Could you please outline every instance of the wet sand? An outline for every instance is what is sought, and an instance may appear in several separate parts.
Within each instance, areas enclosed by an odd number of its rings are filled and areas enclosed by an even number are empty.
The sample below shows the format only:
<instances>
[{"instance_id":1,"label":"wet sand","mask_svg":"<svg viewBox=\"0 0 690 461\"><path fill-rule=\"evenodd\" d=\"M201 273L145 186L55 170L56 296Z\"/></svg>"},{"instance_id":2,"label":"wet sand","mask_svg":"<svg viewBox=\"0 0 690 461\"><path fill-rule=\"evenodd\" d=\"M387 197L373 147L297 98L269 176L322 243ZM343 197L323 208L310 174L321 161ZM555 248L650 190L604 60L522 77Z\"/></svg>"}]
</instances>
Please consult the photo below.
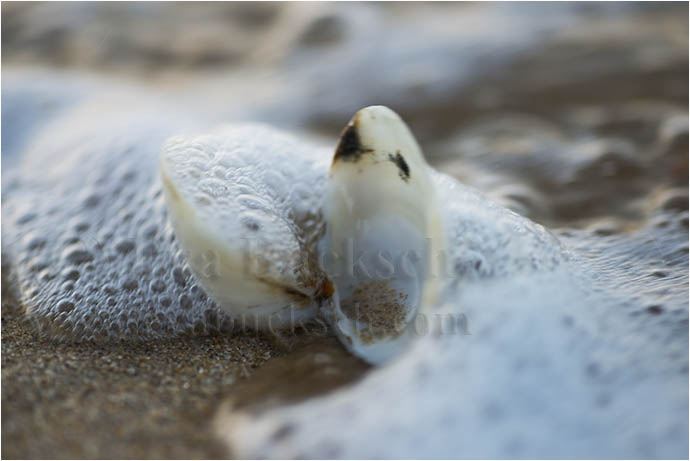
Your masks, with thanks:
<instances>
[{"instance_id":1,"label":"wet sand","mask_svg":"<svg viewBox=\"0 0 690 461\"><path fill-rule=\"evenodd\" d=\"M3 282L2 321L2 458L225 458L224 449L214 438L209 425L219 400L230 391L235 383L244 379L270 358L282 355L262 336L223 336L183 338L137 345L56 344L50 340L39 338L23 317L22 309L11 296Z\"/></svg>"},{"instance_id":2,"label":"wet sand","mask_svg":"<svg viewBox=\"0 0 690 461\"><path fill-rule=\"evenodd\" d=\"M228 452L215 436L216 425L227 423L228 416L240 412L255 412L322 394L358 379L369 367L347 353L334 338L318 328L280 337L251 332L222 335L182 337L139 344L63 344L38 336L25 317L3 274L2 312L2 459L81 459L85 458L208 459L228 458ZM224 420L215 421L219 406Z\"/></svg>"}]
</instances>

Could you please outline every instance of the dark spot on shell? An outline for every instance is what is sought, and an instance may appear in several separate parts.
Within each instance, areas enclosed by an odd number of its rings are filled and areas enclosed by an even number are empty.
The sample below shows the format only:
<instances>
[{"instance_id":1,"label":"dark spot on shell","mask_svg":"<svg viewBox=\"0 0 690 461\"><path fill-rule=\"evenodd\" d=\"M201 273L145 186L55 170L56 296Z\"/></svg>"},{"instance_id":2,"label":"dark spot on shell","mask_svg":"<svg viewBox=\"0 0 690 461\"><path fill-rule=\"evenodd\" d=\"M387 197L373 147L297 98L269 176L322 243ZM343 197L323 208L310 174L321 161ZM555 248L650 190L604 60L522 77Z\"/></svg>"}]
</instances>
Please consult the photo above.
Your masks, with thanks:
<instances>
[{"instance_id":1,"label":"dark spot on shell","mask_svg":"<svg viewBox=\"0 0 690 461\"><path fill-rule=\"evenodd\" d=\"M398 168L400 177L406 182L410 179L410 171L409 167L404 158L401 154L400 151L396 151L396 155L389 154L389 160L395 164Z\"/></svg>"},{"instance_id":2,"label":"dark spot on shell","mask_svg":"<svg viewBox=\"0 0 690 461\"><path fill-rule=\"evenodd\" d=\"M325 298L329 298L334 294L335 290L334 286L331 280L325 279L322 284L320 292L320 295Z\"/></svg>"},{"instance_id":3,"label":"dark spot on shell","mask_svg":"<svg viewBox=\"0 0 690 461\"><path fill-rule=\"evenodd\" d=\"M344 129L341 133L338 145L336 149L333 162L340 160L356 163L360 158L362 154L369 153L374 150L367 148L362 145L358 133L356 120L354 120L344 128Z\"/></svg>"}]
</instances>

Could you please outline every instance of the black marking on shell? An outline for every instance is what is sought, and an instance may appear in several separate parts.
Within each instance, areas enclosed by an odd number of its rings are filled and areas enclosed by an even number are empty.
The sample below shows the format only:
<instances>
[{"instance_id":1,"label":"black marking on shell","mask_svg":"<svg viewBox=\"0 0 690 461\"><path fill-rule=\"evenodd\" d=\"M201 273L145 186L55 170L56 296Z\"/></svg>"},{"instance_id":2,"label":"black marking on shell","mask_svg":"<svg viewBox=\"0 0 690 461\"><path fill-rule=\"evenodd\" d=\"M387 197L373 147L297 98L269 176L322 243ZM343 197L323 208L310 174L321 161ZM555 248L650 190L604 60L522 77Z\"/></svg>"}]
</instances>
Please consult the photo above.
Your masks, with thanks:
<instances>
[{"instance_id":1,"label":"black marking on shell","mask_svg":"<svg viewBox=\"0 0 690 461\"><path fill-rule=\"evenodd\" d=\"M335 152L333 163L339 160L349 161L355 163L361 158L362 154L371 153L373 150L362 145L357 128L357 120L355 119L348 124L341 133L338 145Z\"/></svg>"},{"instance_id":2,"label":"black marking on shell","mask_svg":"<svg viewBox=\"0 0 690 461\"><path fill-rule=\"evenodd\" d=\"M389 153L389 160L395 164L398 167L400 176L403 181L408 182L410 177L410 170L408 165L404 158L398 149L395 156Z\"/></svg>"}]
</instances>

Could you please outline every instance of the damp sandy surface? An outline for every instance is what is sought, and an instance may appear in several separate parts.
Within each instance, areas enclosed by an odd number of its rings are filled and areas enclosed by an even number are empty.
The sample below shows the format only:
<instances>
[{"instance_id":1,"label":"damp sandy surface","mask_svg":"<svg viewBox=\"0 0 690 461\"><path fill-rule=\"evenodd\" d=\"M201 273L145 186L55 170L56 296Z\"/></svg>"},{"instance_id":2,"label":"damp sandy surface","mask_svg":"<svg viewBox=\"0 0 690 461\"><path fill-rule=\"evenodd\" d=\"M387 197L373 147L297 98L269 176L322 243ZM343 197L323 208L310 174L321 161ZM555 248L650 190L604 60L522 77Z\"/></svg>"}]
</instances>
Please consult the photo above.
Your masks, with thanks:
<instances>
[{"instance_id":1,"label":"damp sandy surface","mask_svg":"<svg viewBox=\"0 0 690 461\"><path fill-rule=\"evenodd\" d=\"M486 376L481 365L493 359L490 347L459 366L490 381L509 380L528 397L534 383L525 377L544 377L568 390L590 389L579 416L598 414L604 425L631 408L624 389L637 389L639 402L657 399L666 405L648 413L649 428L629 428L625 448L609 445L605 454L625 453L627 457L688 456L672 449L687 444L687 426L677 425L671 406L688 406L675 383L688 379L687 347L688 55L687 4L658 7L556 7L542 10L480 6L363 6L274 4L168 8L161 6L3 4L3 215L7 204L7 174L32 137L67 107L93 97L100 89L161 94L203 114L199 125L250 119L264 121L332 143L355 110L372 103L390 105L408 121L433 166L484 192L491 199L552 230L565 245L600 274L598 282L627 303L614 304L621 310L596 318L597 311L556 311L547 327L593 340L573 343L576 351L588 350L611 330L638 354L568 356L548 374L527 373L544 365L542 337L532 331L533 355L519 355L506 324L521 325L520 318L482 317L482 310L469 311L469 330L478 337L499 337L494 350L515 360L501 362L508 371ZM302 418L334 407L332 423L355 420L355 406L346 393L302 407L303 399L349 388L371 369L348 355L318 324L305 333L277 338L253 334L230 334L216 318L208 323L217 327L177 332L178 336L139 344L102 345L55 342L36 334L11 292L15 289L3 222L2 373L2 456L6 458L215 458L231 454L305 456L363 455L327 438L319 439ZM538 439L523 422L510 423L520 410L540 410L482 396L494 388L478 379L464 406L480 401L464 434L476 427L508 435L492 454L499 457L539 456L526 441ZM434 372L420 360L416 368L370 380L375 383L410 382L422 396ZM501 269L477 255L460 268L468 279L479 280ZM379 425L382 441L392 440L407 416L404 405L391 405L399 420ZM425 427L463 427L441 405ZM580 449L596 437L585 428L568 426L574 435L569 448ZM667 388L648 379L660 369L669 376ZM165 290L173 302L187 303L188 292ZM342 440L362 441L366 434L342 431ZM290 446L301 437L315 442L300 451ZM188 273L166 281L168 288L181 279L191 291ZM653 351L658 364L640 368L635 364L655 361L644 352ZM525 309L524 323L543 321ZM482 458L480 438L469 454ZM386 450L363 453L364 457L391 455ZM257 434L241 443L232 434ZM405 395L398 387L379 395ZM585 457L598 454L594 449L575 452ZM481 299L481 288L466 299ZM658 445L661 435L674 442ZM506 296L523 297L506 288ZM152 20L167 26L150 28Z\"/></svg>"},{"instance_id":2,"label":"damp sandy surface","mask_svg":"<svg viewBox=\"0 0 690 461\"><path fill-rule=\"evenodd\" d=\"M322 394L356 379L369 367L345 351L323 328L312 326L309 331L299 330L282 338L249 332L241 334L200 337L184 337L135 345L127 344L116 345L60 343L40 337L24 318L23 310L6 286L3 278L2 323L2 456L7 459L142 458L211 459L228 457L227 449L217 438L213 429L219 404L225 400L224 408L260 410Z\"/></svg>"},{"instance_id":3,"label":"damp sandy surface","mask_svg":"<svg viewBox=\"0 0 690 461\"><path fill-rule=\"evenodd\" d=\"M203 338L183 338L141 345L106 346L90 344L60 344L40 338L24 320L22 311L3 283L2 328L2 457L9 458L223 458L225 451L210 432L198 429L207 425L212 418L218 401L239 381L245 379L270 358L281 355L265 338L254 336L218 336Z\"/></svg>"}]
</instances>

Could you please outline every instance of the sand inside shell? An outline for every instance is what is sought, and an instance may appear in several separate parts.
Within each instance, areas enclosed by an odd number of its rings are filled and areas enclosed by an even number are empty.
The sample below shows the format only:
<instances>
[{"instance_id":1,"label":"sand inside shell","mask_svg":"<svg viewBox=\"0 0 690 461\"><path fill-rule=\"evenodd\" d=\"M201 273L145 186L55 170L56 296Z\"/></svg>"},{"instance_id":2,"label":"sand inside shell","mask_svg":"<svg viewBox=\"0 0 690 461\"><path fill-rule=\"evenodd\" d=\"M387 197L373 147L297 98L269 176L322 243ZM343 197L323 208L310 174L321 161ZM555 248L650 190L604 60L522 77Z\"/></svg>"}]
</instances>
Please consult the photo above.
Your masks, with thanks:
<instances>
[{"instance_id":1,"label":"sand inside shell","mask_svg":"<svg viewBox=\"0 0 690 461\"><path fill-rule=\"evenodd\" d=\"M403 332L406 326L406 316L408 309L405 303L409 295L399 292L391 287L387 280L366 283L356 288L351 296L341 301L341 311L350 319L358 322L360 338L365 345L384 338L395 338Z\"/></svg>"}]
</instances>

